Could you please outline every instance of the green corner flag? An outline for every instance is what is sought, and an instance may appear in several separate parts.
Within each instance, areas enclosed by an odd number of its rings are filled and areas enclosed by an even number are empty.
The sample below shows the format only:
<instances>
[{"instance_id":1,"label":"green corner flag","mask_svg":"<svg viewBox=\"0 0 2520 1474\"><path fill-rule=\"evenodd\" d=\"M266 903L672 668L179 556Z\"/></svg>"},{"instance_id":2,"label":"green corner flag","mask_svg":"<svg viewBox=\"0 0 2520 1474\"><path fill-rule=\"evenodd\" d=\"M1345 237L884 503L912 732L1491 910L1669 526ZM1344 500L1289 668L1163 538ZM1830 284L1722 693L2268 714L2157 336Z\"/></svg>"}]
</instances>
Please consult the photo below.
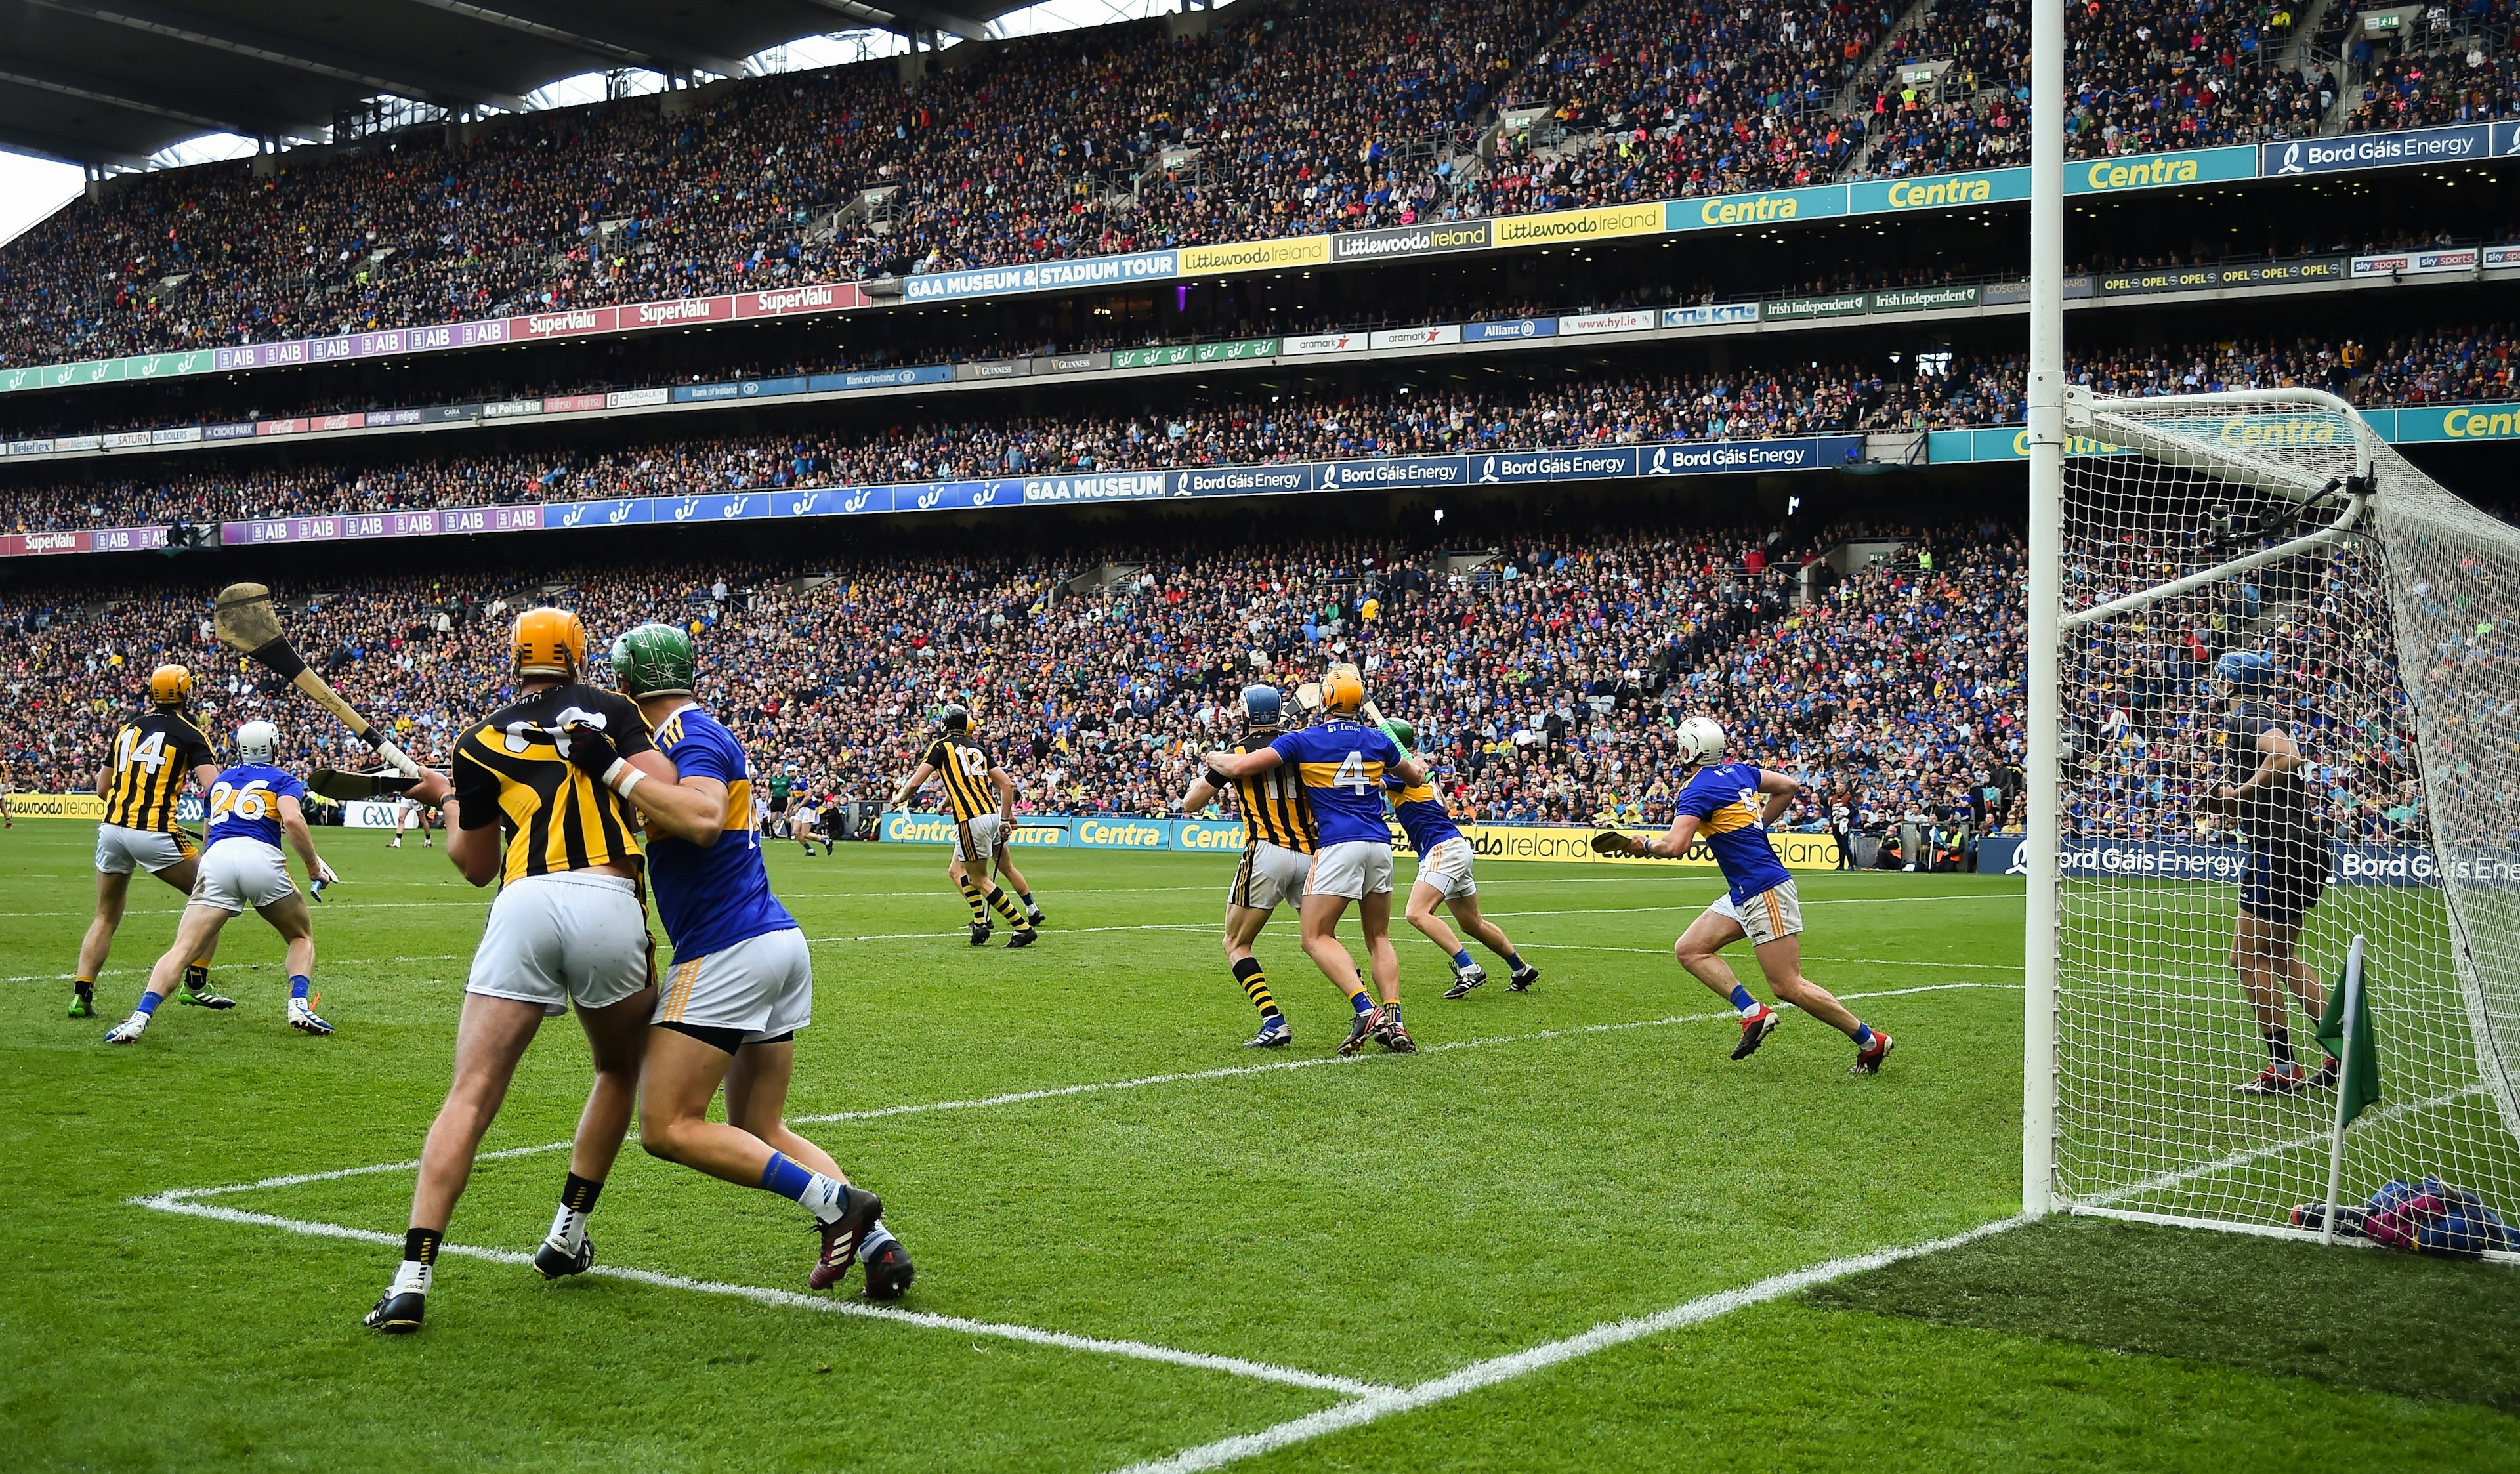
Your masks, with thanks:
<instances>
[{"instance_id":1,"label":"green corner flag","mask_svg":"<svg viewBox=\"0 0 2520 1474\"><path fill-rule=\"evenodd\" d=\"M2338 1084L2341 1097L2337 1122L2340 1128L2380 1098L2379 1070L2368 1001L2371 975L2366 961L2354 1000L2350 1050L2346 1047L2349 1022L2345 1017L2349 990L2343 973L2328 993L2326 1006L2317 1026L2316 1037L2328 1053L2340 1059L2344 1073Z\"/></svg>"}]
</instances>

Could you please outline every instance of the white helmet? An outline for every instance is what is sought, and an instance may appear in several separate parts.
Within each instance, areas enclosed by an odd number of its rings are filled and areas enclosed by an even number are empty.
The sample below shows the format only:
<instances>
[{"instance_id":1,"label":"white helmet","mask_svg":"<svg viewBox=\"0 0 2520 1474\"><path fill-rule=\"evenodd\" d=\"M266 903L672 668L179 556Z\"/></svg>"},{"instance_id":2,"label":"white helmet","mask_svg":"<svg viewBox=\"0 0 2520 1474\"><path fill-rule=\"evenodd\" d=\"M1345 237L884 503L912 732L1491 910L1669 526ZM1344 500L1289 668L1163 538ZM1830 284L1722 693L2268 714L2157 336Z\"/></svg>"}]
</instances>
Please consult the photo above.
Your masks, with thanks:
<instances>
[{"instance_id":1,"label":"white helmet","mask_svg":"<svg viewBox=\"0 0 2520 1474\"><path fill-rule=\"evenodd\" d=\"M1693 766L1710 762L1722 755L1726 746L1726 736L1721 726L1710 717L1701 715L1688 718L1681 723L1678 730L1679 754L1685 763Z\"/></svg>"},{"instance_id":2,"label":"white helmet","mask_svg":"<svg viewBox=\"0 0 2520 1474\"><path fill-rule=\"evenodd\" d=\"M254 720L244 724L236 731L235 741L239 761L269 764L276 760L281 734L275 724L265 720Z\"/></svg>"}]
</instances>

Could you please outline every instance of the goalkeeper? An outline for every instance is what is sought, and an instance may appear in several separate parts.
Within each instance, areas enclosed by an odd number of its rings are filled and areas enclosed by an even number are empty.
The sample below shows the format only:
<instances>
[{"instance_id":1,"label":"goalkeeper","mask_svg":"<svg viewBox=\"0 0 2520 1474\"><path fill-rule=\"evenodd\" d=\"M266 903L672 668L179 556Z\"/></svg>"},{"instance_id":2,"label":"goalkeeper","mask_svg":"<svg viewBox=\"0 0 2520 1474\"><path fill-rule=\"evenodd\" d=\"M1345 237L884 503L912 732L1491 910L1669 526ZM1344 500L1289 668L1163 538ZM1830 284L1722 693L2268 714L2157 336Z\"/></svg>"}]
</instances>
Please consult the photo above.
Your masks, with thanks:
<instances>
[{"instance_id":1,"label":"goalkeeper","mask_svg":"<svg viewBox=\"0 0 2520 1474\"><path fill-rule=\"evenodd\" d=\"M2247 840L2248 854L2229 960L2256 1016L2269 1060L2256 1076L2233 1089L2242 1095L2277 1095L2335 1085L2337 1061L2328 1057L2317 1072L2308 1072L2292 1053L2286 994L2317 1019L2327 1002L2322 980L2296 953L2302 922L2323 894L2328 869L2327 831L2306 779L2307 759L2273 705L2254 698L2274 673L2272 656L2265 651L2231 651L2217 661L2217 672L2232 694L2225 729L2235 760L2245 751L2256 763L2246 782L2218 786L2205 797L2206 811L2235 822Z\"/></svg>"}]
</instances>

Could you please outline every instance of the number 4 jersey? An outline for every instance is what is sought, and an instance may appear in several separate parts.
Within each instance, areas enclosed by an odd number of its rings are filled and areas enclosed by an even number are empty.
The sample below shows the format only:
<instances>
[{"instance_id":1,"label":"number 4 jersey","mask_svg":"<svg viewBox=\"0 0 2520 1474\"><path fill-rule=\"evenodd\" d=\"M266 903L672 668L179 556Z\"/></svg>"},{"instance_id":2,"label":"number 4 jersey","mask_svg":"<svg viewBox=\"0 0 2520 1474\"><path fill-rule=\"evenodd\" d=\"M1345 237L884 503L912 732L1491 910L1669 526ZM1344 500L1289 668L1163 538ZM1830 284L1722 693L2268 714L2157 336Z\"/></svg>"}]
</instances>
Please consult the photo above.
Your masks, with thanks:
<instances>
[{"instance_id":1,"label":"number 4 jersey","mask_svg":"<svg viewBox=\"0 0 2520 1474\"><path fill-rule=\"evenodd\" d=\"M1391 835L1383 815L1383 776L1403 760L1395 743L1380 729L1339 718L1284 735L1270 743L1306 787L1322 845L1363 842L1389 845Z\"/></svg>"},{"instance_id":2,"label":"number 4 jersey","mask_svg":"<svg viewBox=\"0 0 2520 1474\"><path fill-rule=\"evenodd\" d=\"M280 797L293 797L303 805L307 791L301 782L279 768L264 764L243 764L224 771L213 784L208 802L209 822L205 836L208 847L230 838L253 838L278 848L282 841L282 827L277 805Z\"/></svg>"}]
</instances>

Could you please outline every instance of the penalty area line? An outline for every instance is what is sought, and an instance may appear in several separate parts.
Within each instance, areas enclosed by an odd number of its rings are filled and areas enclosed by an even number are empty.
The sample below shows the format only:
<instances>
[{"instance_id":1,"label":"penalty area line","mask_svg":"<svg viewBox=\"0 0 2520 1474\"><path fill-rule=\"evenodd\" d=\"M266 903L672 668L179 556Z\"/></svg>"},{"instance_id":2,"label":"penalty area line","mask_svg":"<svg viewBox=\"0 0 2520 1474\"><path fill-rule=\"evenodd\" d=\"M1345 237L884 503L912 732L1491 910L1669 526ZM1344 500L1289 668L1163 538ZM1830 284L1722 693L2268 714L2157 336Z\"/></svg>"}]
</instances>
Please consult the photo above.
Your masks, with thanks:
<instances>
[{"instance_id":1,"label":"penalty area line","mask_svg":"<svg viewBox=\"0 0 2520 1474\"><path fill-rule=\"evenodd\" d=\"M595 1265L586 1273L643 1285L743 1300L764 1306L849 1317L1218 1372L1357 1399L1390 1395L1398 1389L1282 1365L1122 1339L1110 1339L802 1294L788 1290L700 1279L634 1268ZM316 1236L390 1246L402 1245L399 1235L315 1221L299 1220L191 1201L197 1194L179 1190L128 1199L130 1205L158 1211ZM439 1253L520 1267L531 1265L531 1257L523 1253L447 1242ZM278 1182L349 1175L324 1174Z\"/></svg>"},{"instance_id":2,"label":"penalty area line","mask_svg":"<svg viewBox=\"0 0 2520 1474\"><path fill-rule=\"evenodd\" d=\"M1375 1393L1261 1430L1180 1451L1170 1456L1127 1466L1120 1474L1194 1474L1462 1396L1662 1332L1695 1325L1838 1279L1964 1245L2024 1225L2031 1220L2016 1216L1939 1239L1832 1260L1692 1300L1652 1315L1599 1324L1578 1335L1465 1366L1447 1375L1405 1388Z\"/></svg>"}]
</instances>

